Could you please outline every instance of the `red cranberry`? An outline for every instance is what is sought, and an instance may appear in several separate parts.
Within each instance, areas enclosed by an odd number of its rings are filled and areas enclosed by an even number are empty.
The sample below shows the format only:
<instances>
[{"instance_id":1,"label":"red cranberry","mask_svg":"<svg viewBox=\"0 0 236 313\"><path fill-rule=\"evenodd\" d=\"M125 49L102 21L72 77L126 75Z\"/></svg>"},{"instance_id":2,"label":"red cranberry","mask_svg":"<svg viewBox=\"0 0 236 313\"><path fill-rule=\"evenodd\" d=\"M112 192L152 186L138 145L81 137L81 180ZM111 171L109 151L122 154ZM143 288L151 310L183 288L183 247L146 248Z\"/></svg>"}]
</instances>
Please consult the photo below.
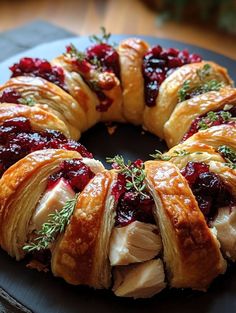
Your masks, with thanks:
<instances>
[{"instance_id":1,"label":"red cranberry","mask_svg":"<svg viewBox=\"0 0 236 313\"><path fill-rule=\"evenodd\" d=\"M235 200L230 192L219 176L209 171L209 166L203 163L195 162L189 162L186 166L181 172L183 176L187 179L194 195L195 195L197 201L200 209L203 213L207 221L216 215L218 208L229 205L236 202Z\"/></svg>"},{"instance_id":2,"label":"red cranberry","mask_svg":"<svg viewBox=\"0 0 236 313\"><path fill-rule=\"evenodd\" d=\"M12 77L22 76L26 76L41 77L57 85L61 88L65 90L66 90L65 83L65 79L64 72L62 68L57 66L53 66L47 61L42 59L36 58L22 58L19 62L10 67L10 69L12 72Z\"/></svg>"},{"instance_id":3,"label":"red cranberry","mask_svg":"<svg viewBox=\"0 0 236 313\"><path fill-rule=\"evenodd\" d=\"M8 89L5 89L0 97L0 103L13 103L17 104L21 103L18 101L22 98L21 97L20 93L15 90L11 88L6 88Z\"/></svg>"},{"instance_id":4,"label":"red cranberry","mask_svg":"<svg viewBox=\"0 0 236 313\"><path fill-rule=\"evenodd\" d=\"M201 173L209 172L209 167L207 164L198 162L188 162L186 166L183 170L181 170L182 175L186 178L190 185L190 186L194 184L198 178Z\"/></svg>"},{"instance_id":5,"label":"red cranberry","mask_svg":"<svg viewBox=\"0 0 236 313\"><path fill-rule=\"evenodd\" d=\"M136 220L147 223L155 223L153 216L153 209L154 203L153 199L149 193L145 193L146 197L140 194L133 190L134 191L128 191L123 194L120 198L117 206L116 213L116 225L125 226Z\"/></svg>"},{"instance_id":6,"label":"red cranberry","mask_svg":"<svg viewBox=\"0 0 236 313\"><path fill-rule=\"evenodd\" d=\"M185 50L181 51L177 49L171 48L167 49L163 49L159 46L153 46L145 55L143 61L143 74L145 85L145 99L146 105L150 106L154 106L159 92L159 88L161 84L165 79L168 76L176 69L180 67L185 64L197 62L201 62L201 57L197 55L193 54L189 54L189 52Z\"/></svg>"},{"instance_id":7,"label":"red cranberry","mask_svg":"<svg viewBox=\"0 0 236 313\"><path fill-rule=\"evenodd\" d=\"M51 188L59 179L63 177L70 185L75 192L81 192L88 183L95 175L88 166L83 163L80 159L75 159L71 160L67 160L62 162L60 167L62 168L57 172L50 176L48 180L48 188Z\"/></svg>"},{"instance_id":8,"label":"red cranberry","mask_svg":"<svg viewBox=\"0 0 236 313\"><path fill-rule=\"evenodd\" d=\"M234 106L233 108L227 111L219 110L220 111L215 111L217 118L217 119L213 121L209 119L207 119L207 113L199 117L198 117L192 122L190 127L183 137L182 142L184 141L196 133L200 130L200 122L204 120L207 126L207 127L218 126L218 125L230 123L230 121L226 119L223 118L221 114L225 112L226 112L230 113L232 118L235 118L236 116L236 109Z\"/></svg>"},{"instance_id":9,"label":"red cranberry","mask_svg":"<svg viewBox=\"0 0 236 313\"><path fill-rule=\"evenodd\" d=\"M119 56L116 50L111 46L107 44L103 43L101 44L93 45L86 50L86 57L88 61L94 63L94 61L98 60L102 67L102 70L105 71L113 72L119 79L120 75L120 71Z\"/></svg>"},{"instance_id":10,"label":"red cranberry","mask_svg":"<svg viewBox=\"0 0 236 313\"><path fill-rule=\"evenodd\" d=\"M53 148L56 149L64 149L77 151L84 157L92 158L92 154L86 150L84 146L79 143L72 140L67 139L64 135L57 131L53 130L47 130L39 132L32 130L30 122L27 118L22 117L18 117L5 121L0 127L0 160L1 168L0 177L6 169L13 164L30 153L37 150Z\"/></svg>"}]
</instances>

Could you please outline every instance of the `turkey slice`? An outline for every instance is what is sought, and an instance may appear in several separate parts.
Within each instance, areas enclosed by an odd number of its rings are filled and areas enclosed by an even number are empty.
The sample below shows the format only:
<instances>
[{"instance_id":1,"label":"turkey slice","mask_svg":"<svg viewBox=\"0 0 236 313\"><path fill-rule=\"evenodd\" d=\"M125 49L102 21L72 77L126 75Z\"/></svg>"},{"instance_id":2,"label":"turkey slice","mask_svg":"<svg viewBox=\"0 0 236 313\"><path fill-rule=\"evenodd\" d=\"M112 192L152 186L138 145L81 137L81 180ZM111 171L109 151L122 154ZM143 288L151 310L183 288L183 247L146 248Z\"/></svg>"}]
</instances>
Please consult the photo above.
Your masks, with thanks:
<instances>
[{"instance_id":1,"label":"turkey slice","mask_svg":"<svg viewBox=\"0 0 236 313\"><path fill-rule=\"evenodd\" d=\"M114 279L115 283L113 289L116 296L128 297L139 298L148 298L158 293L166 287L164 270L162 261L159 259L155 260L151 260L138 264L131 265L127 266L120 266L114 269Z\"/></svg>"},{"instance_id":2,"label":"turkey slice","mask_svg":"<svg viewBox=\"0 0 236 313\"><path fill-rule=\"evenodd\" d=\"M115 227L113 230L110 243L110 253L109 257L112 266L117 265L126 265L132 263L141 262L146 261L152 259L161 251L162 245L161 238L158 233L158 229L156 225L136 221L124 227Z\"/></svg>"}]
</instances>

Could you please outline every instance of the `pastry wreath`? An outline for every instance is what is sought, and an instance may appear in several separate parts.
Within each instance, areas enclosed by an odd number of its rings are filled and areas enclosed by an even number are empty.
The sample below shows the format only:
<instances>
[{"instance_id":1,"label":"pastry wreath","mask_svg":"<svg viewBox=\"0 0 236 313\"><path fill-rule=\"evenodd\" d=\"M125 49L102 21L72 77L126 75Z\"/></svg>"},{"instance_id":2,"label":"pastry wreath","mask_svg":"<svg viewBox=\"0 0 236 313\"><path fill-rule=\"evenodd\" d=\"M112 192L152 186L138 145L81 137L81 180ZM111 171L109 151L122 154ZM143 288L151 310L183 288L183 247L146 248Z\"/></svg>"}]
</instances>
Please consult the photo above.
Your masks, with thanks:
<instances>
[{"instance_id":1,"label":"pastry wreath","mask_svg":"<svg viewBox=\"0 0 236 313\"><path fill-rule=\"evenodd\" d=\"M166 140L170 147L179 143L164 155L157 155L161 160L143 162L139 160L125 166L121 158L114 158L114 170L105 170L97 160L83 158L77 151L62 149L49 149L34 151L8 168L0 180L0 246L18 260L29 254L33 261L38 258L37 253L44 249L51 257L50 266L52 273L75 285L82 284L97 288L110 288L114 276L113 292L118 296L135 297L149 297L163 290L168 283L170 287L205 290L216 276L225 272L227 265L225 257L235 261L236 237L228 238L235 231L233 223L236 194L236 181L235 90L232 86L232 81L223 67L208 61L180 59L177 66L169 68L174 55L179 55L176 49L165 50L158 46L151 49L145 41L135 38L131 38L121 42L117 50L106 43L96 44L93 51L99 51L93 60L77 51L61 55L48 64L50 72L60 68L63 89L53 77L34 69L16 75L0 88L0 125L17 118L27 118L34 130L56 129L70 139L78 139L82 132L100 121L110 121L129 122L138 125ZM229 196L229 202L225 201L216 206L209 194L212 181L214 185L214 192ZM180 143L197 118L197 127L187 140ZM15 132L19 139L24 135L12 127L2 129L11 136ZM199 182L214 179L204 185L201 198L196 187ZM107 62L106 47L113 55L113 63ZM49 233L59 217L62 226ZM162 82L159 75L146 76L154 70L162 76ZM222 226L221 216L227 217L227 223ZM165 63L165 71L157 65ZM150 105L148 97L155 103L154 107ZM176 125L181 118L181 124L177 130ZM8 142L7 135L2 147ZM211 210L215 210L216 218L212 214ZM198 126L204 124L204 131ZM158 84L157 90L151 89ZM116 72L119 64L120 72ZM119 58L117 64L116 52Z\"/></svg>"}]
</instances>

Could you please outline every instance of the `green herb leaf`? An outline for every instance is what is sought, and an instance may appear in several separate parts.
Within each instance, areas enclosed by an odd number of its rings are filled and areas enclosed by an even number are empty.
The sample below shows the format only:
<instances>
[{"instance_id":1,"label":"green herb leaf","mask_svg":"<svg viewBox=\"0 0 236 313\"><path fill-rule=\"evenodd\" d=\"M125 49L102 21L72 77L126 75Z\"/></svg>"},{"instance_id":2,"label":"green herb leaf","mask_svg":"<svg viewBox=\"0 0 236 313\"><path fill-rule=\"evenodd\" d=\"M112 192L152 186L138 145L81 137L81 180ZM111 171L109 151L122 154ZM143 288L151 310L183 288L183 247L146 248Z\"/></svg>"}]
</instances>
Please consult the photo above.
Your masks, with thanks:
<instances>
[{"instance_id":1,"label":"green herb leaf","mask_svg":"<svg viewBox=\"0 0 236 313\"><path fill-rule=\"evenodd\" d=\"M117 155L113 158L108 158L106 159L107 163L111 163L115 164L115 168L119 171L118 172L124 175L126 179L126 189L129 190L134 189L145 197L148 196L143 192L146 187L144 180L145 180L146 175L143 162L140 167L134 166L131 161L128 161L126 165L124 159L122 156Z\"/></svg>"},{"instance_id":2,"label":"green herb leaf","mask_svg":"<svg viewBox=\"0 0 236 313\"><path fill-rule=\"evenodd\" d=\"M155 153L150 155L152 157L157 160L168 161L169 161L174 158L178 157L182 157L186 156L190 154L191 153L187 151L183 149L184 150L175 150L174 149L173 154L167 155L169 154L164 154L160 151L159 150L155 150Z\"/></svg>"},{"instance_id":3,"label":"green herb leaf","mask_svg":"<svg viewBox=\"0 0 236 313\"><path fill-rule=\"evenodd\" d=\"M68 224L71 216L73 212L77 201L78 195L73 199L72 200L68 200L62 209L51 214L49 214L49 218L48 221L43 224L41 229L35 233L39 236L37 237L31 242L27 243L23 248L24 251L30 252L43 250L49 248L52 242L56 239L57 235L63 232Z\"/></svg>"},{"instance_id":4,"label":"green herb leaf","mask_svg":"<svg viewBox=\"0 0 236 313\"><path fill-rule=\"evenodd\" d=\"M84 52L78 51L78 49L72 44L70 44L70 51L65 53L64 52L64 56L68 57L72 59L76 59L77 61L82 62L85 58L86 57Z\"/></svg>"},{"instance_id":5,"label":"green herb leaf","mask_svg":"<svg viewBox=\"0 0 236 313\"><path fill-rule=\"evenodd\" d=\"M221 145L223 146L219 146L217 150L222 156L226 161L226 165L233 169L236 169L236 151L230 147L226 145Z\"/></svg>"},{"instance_id":6,"label":"green herb leaf","mask_svg":"<svg viewBox=\"0 0 236 313\"><path fill-rule=\"evenodd\" d=\"M191 82L190 80L186 80L183 84L181 88L180 90L179 88L178 95L178 101L181 102L185 100L186 100L188 93L190 89L190 82Z\"/></svg>"},{"instance_id":7,"label":"green herb leaf","mask_svg":"<svg viewBox=\"0 0 236 313\"><path fill-rule=\"evenodd\" d=\"M21 98L18 100L20 104L22 104L30 106L34 106L36 103L36 101L33 96L28 96L30 97Z\"/></svg>"},{"instance_id":8,"label":"green herb leaf","mask_svg":"<svg viewBox=\"0 0 236 313\"><path fill-rule=\"evenodd\" d=\"M197 69L197 73L198 77L202 80L205 80L206 77L210 75L212 71L212 66L211 68L210 64L204 64L203 68L198 70Z\"/></svg>"},{"instance_id":9,"label":"green herb leaf","mask_svg":"<svg viewBox=\"0 0 236 313\"><path fill-rule=\"evenodd\" d=\"M89 36L90 41L94 43L99 44L108 43L111 35L111 33L107 33L105 27L100 27L101 31L101 36L93 35Z\"/></svg>"},{"instance_id":10,"label":"green herb leaf","mask_svg":"<svg viewBox=\"0 0 236 313\"><path fill-rule=\"evenodd\" d=\"M212 70L211 66L208 64L204 64L203 68L197 70L197 76L199 77L200 81L200 85L193 88L190 87L191 80L186 80L181 87L178 92L178 102L180 102L184 101L188 98L190 98L195 95L199 95L210 91L219 91L224 85L224 83L215 79L209 80L210 81L205 81L207 77L211 74Z\"/></svg>"}]
</instances>

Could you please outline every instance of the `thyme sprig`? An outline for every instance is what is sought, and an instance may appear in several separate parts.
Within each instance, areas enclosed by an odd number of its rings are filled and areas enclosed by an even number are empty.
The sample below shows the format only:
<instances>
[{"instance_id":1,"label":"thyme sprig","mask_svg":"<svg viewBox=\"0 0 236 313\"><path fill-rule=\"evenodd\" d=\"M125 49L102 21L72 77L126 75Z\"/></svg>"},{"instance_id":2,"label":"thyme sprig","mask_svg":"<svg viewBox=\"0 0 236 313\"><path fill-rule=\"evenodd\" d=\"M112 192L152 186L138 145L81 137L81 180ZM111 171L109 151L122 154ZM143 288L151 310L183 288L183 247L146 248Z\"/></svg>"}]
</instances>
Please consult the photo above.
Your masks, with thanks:
<instances>
[{"instance_id":1,"label":"thyme sprig","mask_svg":"<svg viewBox=\"0 0 236 313\"><path fill-rule=\"evenodd\" d=\"M179 157L183 157L191 154L187 151L183 149L184 150L174 150L172 154L163 154L161 151L157 150L156 149L154 154L150 154L150 156L157 160L168 161L169 161L174 158Z\"/></svg>"},{"instance_id":2,"label":"thyme sprig","mask_svg":"<svg viewBox=\"0 0 236 313\"><path fill-rule=\"evenodd\" d=\"M64 56L68 57L72 59L76 59L77 61L82 62L86 57L85 53L80 51L71 43L68 48L70 48L66 50L68 51L64 53Z\"/></svg>"},{"instance_id":3,"label":"thyme sprig","mask_svg":"<svg viewBox=\"0 0 236 313\"><path fill-rule=\"evenodd\" d=\"M224 85L224 83L215 79L209 80L210 81L205 81L206 78L210 75L212 71L212 67L208 64L204 64L203 68L202 69L198 69L196 73L200 81L199 86L198 86L191 88L190 84L191 82L190 80L186 80L181 87L178 92L178 101L181 102L186 100L193 95L197 95L205 93L211 91L219 91Z\"/></svg>"},{"instance_id":4,"label":"thyme sprig","mask_svg":"<svg viewBox=\"0 0 236 313\"><path fill-rule=\"evenodd\" d=\"M58 234L62 233L65 229L68 224L75 207L78 195L73 199L72 200L68 200L64 206L60 211L56 211L53 213L49 214L49 216L48 221L43 224L41 229L36 232L37 237L31 242L27 243L23 248L24 251L30 252L43 250L49 248L50 246L56 238Z\"/></svg>"},{"instance_id":5,"label":"thyme sprig","mask_svg":"<svg viewBox=\"0 0 236 313\"><path fill-rule=\"evenodd\" d=\"M222 111L218 113L213 111L209 111L205 117L204 117L198 122L198 126L199 130L203 130L207 129L212 126L212 122L213 123L218 120L219 120L220 116L223 120L224 121L228 121L232 119L232 115L230 112L226 111Z\"/></svg>"},{"instance_id":6,"label":"thyme sprig","mask_svg":"<svg viewBox=\"0 0 236 313\"><path fill-rule=\"evenodd\" d=\"M140 163L140 167L136 165L130 161L128 161L126 165L123 156L118 155L113 158L107 158L105 162L114 164L114 168L118 170L118 172L124 175L126 179L126 189L129 190L134 189L145 198L148 196L143 192L146 188L145 182L144 182L146 175L143 163Z\"/></svg>"},{"instance_id":7,"label":"thyme sprig","mask_svg":"<svg viewBox=\"0 0 236 313\"><path fill-rule=\"evenodd\" d=\"M225 165L233 169L236 169L236 151L230 147L226 145L221 145L223 146L219 146L217 150L222 156L226 161Z\"/></svg>"},{"instance_id":8,"label":"thyme sprig","mask_svg":"<svg viewBox=\"0 0 236 313\"><path fill-rule=\"evenodd\" d=\"M100 27L101 31L101 36L93 35L89 36L90 41L94 43L99 44L108 43L111 36L111 33L108 33L105 28L105 27L101 26L103 27Z\"/></svg>"}]
</instances>

